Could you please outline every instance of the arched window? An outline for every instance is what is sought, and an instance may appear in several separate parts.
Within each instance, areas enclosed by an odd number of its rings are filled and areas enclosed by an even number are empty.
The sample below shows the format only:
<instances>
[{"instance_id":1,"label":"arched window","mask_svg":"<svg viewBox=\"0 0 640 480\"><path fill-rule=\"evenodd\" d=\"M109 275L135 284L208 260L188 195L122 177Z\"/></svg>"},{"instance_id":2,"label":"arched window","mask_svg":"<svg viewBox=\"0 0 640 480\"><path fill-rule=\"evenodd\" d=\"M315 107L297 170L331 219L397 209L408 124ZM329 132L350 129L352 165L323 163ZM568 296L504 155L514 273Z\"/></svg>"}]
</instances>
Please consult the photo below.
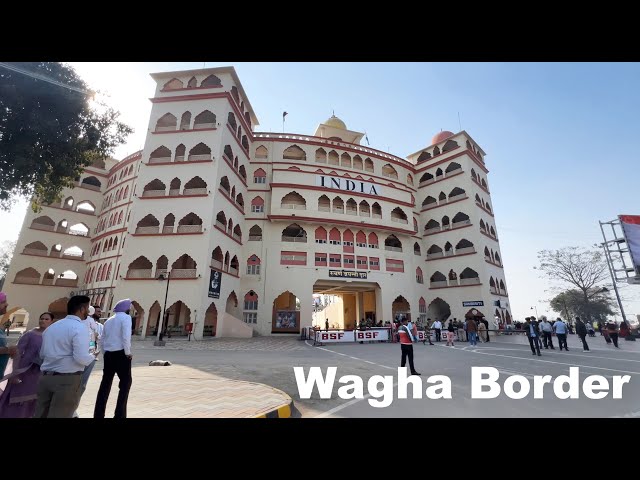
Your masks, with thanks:
<instances>
[{"instance_id":1,"label":"arched window","mask_svg":"<svg viewBox=\"0 0 640 480\"><path fill-rule=\"evenodd\" d=\"M299 160L303 161L306 160L306 154L303 149L296 145L293 145L284 150L283 155L283 159Z\"/></svg>"}]
</instances>

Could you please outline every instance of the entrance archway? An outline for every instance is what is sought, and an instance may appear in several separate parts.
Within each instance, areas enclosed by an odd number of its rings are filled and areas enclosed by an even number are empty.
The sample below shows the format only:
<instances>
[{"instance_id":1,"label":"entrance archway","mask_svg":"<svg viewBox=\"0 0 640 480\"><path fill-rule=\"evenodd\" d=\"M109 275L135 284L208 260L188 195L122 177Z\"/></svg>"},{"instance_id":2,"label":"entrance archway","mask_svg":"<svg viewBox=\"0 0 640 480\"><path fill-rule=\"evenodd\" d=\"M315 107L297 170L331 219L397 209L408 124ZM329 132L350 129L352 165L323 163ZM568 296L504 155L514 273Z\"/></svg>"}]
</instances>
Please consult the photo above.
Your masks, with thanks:
<instances>
[{"instance_id":1,"label":"entrance archway","mask_svg":"<svg viewBox=\"0 0 640 480\"><path fill-rule=\"evenodd\" d=\"M188 306L181 301L177 301L168 308L166 313L167 317L166 331L168 336L185 336L188 334L186 330L186 324L191 322L190 315L190 310Z\"/></svg>"},{"instance_id":2,"label":"entrance archway","mask_svg":"<svg viewBox=\"0 0 640 480\"><path fill-rule=\"evenodd\" d=\"M66 317L67 313L67 308L68 298L66 297L57 299L48 306L48 311L54 315L54 320L58 320Z\"/></svg>"},{"instance_id":3,"label":"entrance archway","mask_svg":"<svg viewBox=\"0 0 640 480\"><path fill-rule=\"evenodd\" d=\"M205 316L204 323L203 336L215 336L217 328L217 318L218 314L216 305L212 302L206 311Z\"/></svg>"},{"instance_id":4,"label":"entrance archway","mask_svg":"<svg viewBox=\"0 0 640 480\"><path fill-rule=\"evenodd\" d=\"M401 320L406 317L411 322L410 304L401 294L392 302L392 316L394 320Z\"/></svg>"},{"instance_id":5,"label":"entrance archway","mask_svg":"<svg viewBox=\"0 0 640 480\"><path fill-rule=\"evenodd\" d=\"M300 329L300 301L295 295L288 291L285 291L274 300L273 304L272 327L272 333L298 333Z\"/></svg>"},{"instance_id":6,"label":"entrance archway","mask_svg":"<svg viewBox=\"0 0 640 480\"><path fill-rule=\"evenodd\" d=\"M137 301L132 301L131 305L134 307L130 309L130 315L132 319L132 330L133 334L141 334L144 317L145 312L143 308L142 308Z\"/></svg>"},{"instance_id":7,"label":"entrance archway","mask_svg":"<svg viewBox=\"0 0 640 480\"><path fill-rule=\"evenodd\" d=\"M146 335L153 335L153 336L157 335L157 328L162 311L161 307L157 299L152 305L149 311L147 324Z\"/></svg>"},{"instance_id":8,"label":"entrance archway","mask_svg":"<svg viewBox=\"0 0 640 480\"><path fill-rule=\"evenodd\" d=\"M428 308L428 312L427 316L434 322L438 320L443 323L451 316L451 310L449 304L440 298L438 297L431 302Z\"/></svg>"},{"instance_id":9,"label":"entrance archway","mask_svg":"<svg viewBox=\"0 0 640 480\"><path fill-rule=\"evenodd\" d=\"M241 311L239 307L238 302L237 296L233 290L229 295L227 299L225 310L226 313L240 320L242 317Z\"/></svg>"}]
</instances>

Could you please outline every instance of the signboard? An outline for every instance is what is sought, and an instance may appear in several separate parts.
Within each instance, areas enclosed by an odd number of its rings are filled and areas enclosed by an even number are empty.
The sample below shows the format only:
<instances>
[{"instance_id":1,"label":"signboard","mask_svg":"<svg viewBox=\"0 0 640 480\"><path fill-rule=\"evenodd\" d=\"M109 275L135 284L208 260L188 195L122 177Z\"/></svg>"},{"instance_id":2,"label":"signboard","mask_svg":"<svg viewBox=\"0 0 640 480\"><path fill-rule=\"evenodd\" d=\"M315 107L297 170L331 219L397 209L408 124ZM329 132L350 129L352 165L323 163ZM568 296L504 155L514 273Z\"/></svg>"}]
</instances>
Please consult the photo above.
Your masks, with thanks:
<instances>
[{"instance_id":1,"label":"signboard","mask_svg":"<svg viewBox=\"0 0 640 480\"><path fill-rule=\"evenodd\" d=\"M345 191L346 192L363 193L371 195L382 196L383 194L382 187L376 184L365 182L355 179L317 175L316 178L316 186L324 187L328 189Z\"/></svg>"},{"instance_id":2,"label":"signboard","mask_svg":"<svg viewBox=\"0 0 640 480\"><path fill-rule=\"evenodd\" d=\"M353 331L317 331L316 334L316 341L323 343L346 343L355 341Z\"/></svg>"},{"instance_id":3,"label":"signboard","mask_svg":"<svg viewBox=\"0 0 640 480\"><path fill-rule=\"evenodd\" d=\"M390 330L389 328L385 328L381 329L376 329L361 331L356 331L356 341L387 341L391 338L389 334Z\"/></svg>"},{"instance_id":4,"label":"signboard","mask_svg":"<svg viewBox=\"0 0 640 480\"><path fill-rule=\"evenodd\" d=\"M367 272L361 272L345 270L329 270L329 277L334 278L350 278L363 279L367 279Z\"/></svg>"},{"instance_id":5,"label":"signboard","mask_svg":"<svg viewBox=\"0 0 640 480\"><path fill-rule=\"evenodd\" d=\"M211 298L219 299L220 297L221 282L222 276L220 272L216 270L211 270L210 277L208 293L208 297Z\"/></svg>"},{"instance_id":6,"label":"signboard","mask_svg":"<svg viewBox=\"0 0 640 480\"><path fill-rule=\"evenodd\" d=\"M425 331L418 331L418 341L427 341L425 333ZM433 341L435 338L435 333L430 331L428 334L431 338Z\"/></svg>"},{"instance_id":7,"label":"signboard","mask_svg":"<svg viewBox=\"0 0 640 480\"><path fill-rule=\"evenodd\" d=\"M463 301L462 303L463 307L473 307L484 306L484 305L483 301Z\"/></svg>"},{"instance_id":8,"label":"signboard","mask_svg":"<svg viewBox=\"0 0 640 480\"><path fill-rule=\"evenodd\" d=\"M640 215L619 215L620 220L624 236L626 240L635 271L636 276L640 276Z\"/></svg>"}]
</instances>

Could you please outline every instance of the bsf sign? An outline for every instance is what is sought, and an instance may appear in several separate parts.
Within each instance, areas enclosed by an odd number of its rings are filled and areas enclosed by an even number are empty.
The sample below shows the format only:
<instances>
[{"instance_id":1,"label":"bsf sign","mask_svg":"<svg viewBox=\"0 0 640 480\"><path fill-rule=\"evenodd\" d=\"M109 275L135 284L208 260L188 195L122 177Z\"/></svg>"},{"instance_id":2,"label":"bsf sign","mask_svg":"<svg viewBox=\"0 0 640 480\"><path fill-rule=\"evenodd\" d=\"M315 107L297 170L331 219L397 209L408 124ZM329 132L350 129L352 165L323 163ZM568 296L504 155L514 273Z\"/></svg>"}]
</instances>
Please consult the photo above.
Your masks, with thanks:
<instances>
[{"instance_id":1,"label":"bsf sign","mask_svg":"<svg viewBox=\"0 0 640 480\"><path fill-rule=\"evenodd\" d=\"M323 343L345 343L354 341L354 331L347 331L329 332L319 331L316 335L316 341Z\"/></svg>"},{"instance_id":2,"label":"bsf sign","mask_svg":"<svg viewBox=\"0 0 640 480\"><path fill-rule=\"evenodd\" d=\"M356 341L389 341L389 329L378 329L379 330L356 331Z\"/></svg>"}]
</instances>

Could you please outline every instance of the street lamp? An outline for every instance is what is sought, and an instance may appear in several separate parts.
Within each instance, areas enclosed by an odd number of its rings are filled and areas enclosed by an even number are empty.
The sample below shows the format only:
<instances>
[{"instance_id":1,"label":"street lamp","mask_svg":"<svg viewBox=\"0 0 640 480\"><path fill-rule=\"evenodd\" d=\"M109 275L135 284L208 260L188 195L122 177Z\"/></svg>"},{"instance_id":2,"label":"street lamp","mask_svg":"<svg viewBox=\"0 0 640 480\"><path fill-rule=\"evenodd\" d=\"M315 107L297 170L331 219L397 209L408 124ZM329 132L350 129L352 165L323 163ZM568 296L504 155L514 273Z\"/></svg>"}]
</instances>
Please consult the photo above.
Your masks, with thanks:
<instances>
[{"instance_id":1,"label":"street lamp","mask_svg":"<svg viewBox=\"0 0 640 480\"><path fill-rule=\"evenodd\" d=\"M161 339L163 339L162 328L163 330L163 320L165 319L166 311L166 306L170 281L170 271L165 272L167 273L163 272L158 275L158 280L162 281L166 279L167 283L166 284L166 288L163 312L159 322L157 334L157 340L154 344L154 346L164 346L165 342Z\"/></svg>"}]
</instances>

